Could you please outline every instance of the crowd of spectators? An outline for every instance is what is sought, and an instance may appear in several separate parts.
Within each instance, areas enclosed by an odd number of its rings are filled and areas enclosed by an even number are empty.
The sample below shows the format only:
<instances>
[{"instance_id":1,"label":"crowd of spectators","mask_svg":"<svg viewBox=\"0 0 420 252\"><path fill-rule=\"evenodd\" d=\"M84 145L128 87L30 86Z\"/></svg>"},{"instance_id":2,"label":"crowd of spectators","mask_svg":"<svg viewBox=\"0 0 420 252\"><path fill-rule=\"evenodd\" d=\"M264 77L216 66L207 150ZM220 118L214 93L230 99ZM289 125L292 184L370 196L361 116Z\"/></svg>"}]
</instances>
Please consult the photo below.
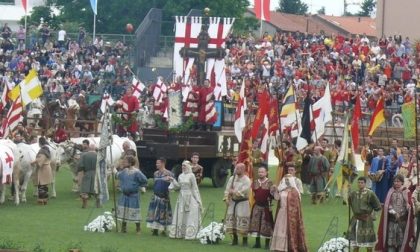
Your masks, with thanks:
<instances>
[{"instance_id":1,"label":"crowd of spectators","mask_svg":"<svg viewBox=\"0 0 420 252\"><path fill-rule=\"evenodd\" d=\"M278 95L280 100L290 83L295 86L298 102L302 103L309 91L314 101L322 97L327 83L330 83L332 100L335 111L342 112L353 105L358 94L360 96L363 112L368 114L373 111L379 98L383 95L386 106L391 113L399 113L403 103L412 100L420 73L420 57L416 57L419 51L420 46L409 39L398 36L383 37L379 39L369 38L365 35L346 37L339 35L328 35L279 32L272 34L265 33L260 39L252 35L244 36L229 35L226 41L226 66L228 93L227 100L233 101L237 100L242 78L246 78L246 95L252 100L256 101L256 93L264 86L269 87L272 95ZM76 94L82 96L93 93L101 95L106 91L116 99L120 98L133 79L132 71L126 67L129 62L128 46L121 42L112 43L106 42L98 35L92 43L88 43L86 31L81 26L75 38L70 38L63 28L53 32L46 22L37 27L31 25L26 33L22 25L17 31L13 31L5 23L1 30L0 57L0 88L4 89L6 85L12 86L20 83L31 68L37 70L45 92L45 98L61 98L65 100ZM151 96L152 91L144 94L145 100Z\"/></svg>"},{"instance_id":2,"label":"crowd of spectators","mask_svg":"<svg viewBox=\"0 0 420 252\"><path fill-rule=\"evenodd\" d=\"M327 36L315 34L277 32L273 34L265 33L262 38L258 39L251 35L247 36L230 36L226 42L229 52L227 58L229 87L234 93L239 91L242 76L251 79L246 83L249 91L247 95L253 97L258 88L249 88L253 86L264 84L269 86L273 94L284 94L289 84L295 85L298 99L301 104L309 91L314 101L322 97L326 84L330 83L332 102L337 111L343 111L354 103L357 95L360 95L363 111L367 113L372 112L376 105L376 101L383 95L388 112L399 113L402 103L412 100L415 88L419 79L420 58L415 56L419 51L419 46L408 38L404 39L400 36L383 37L379 39L369 38L365 35L357 35L351 38L338 35Z\"/></svg>"},{"instance_id":3,"label":"crowd of spectators","mask_svg":"<svg viewBox=\"0 0 420 252\"><path fill-rule=\"evenodd\" d=\"M35 69L44 88L45 98L49 99L62 97L67 98L80 93L90 94L94 93L101 94L106 90L117 98L124 92L126 86L131 83L132 75L125 67L129 62L128 46L120 41L114 43L106 42L98 35L93 43L87 42L86 33L83 27L80 27L78 34L72 38L62 28L54 32L45 22L39 26L29 26L27 35L22 25L18 31L12 31L6 22L2 28L2 37L0 43L0 85L3 90L6 84L13 86L19 83L23 79L30 69Z\"/></svg>"}]
</instances>

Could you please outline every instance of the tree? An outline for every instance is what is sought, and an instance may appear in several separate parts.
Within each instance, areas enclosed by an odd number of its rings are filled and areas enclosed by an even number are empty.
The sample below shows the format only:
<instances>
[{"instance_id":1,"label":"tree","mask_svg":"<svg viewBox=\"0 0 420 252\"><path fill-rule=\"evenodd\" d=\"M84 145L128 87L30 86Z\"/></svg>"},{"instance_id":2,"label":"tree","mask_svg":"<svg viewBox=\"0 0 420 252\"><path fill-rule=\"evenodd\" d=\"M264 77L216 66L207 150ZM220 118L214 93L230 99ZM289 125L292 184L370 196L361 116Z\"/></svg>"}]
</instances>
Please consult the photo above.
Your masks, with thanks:
<instances>
[{"instance_id":1,"label":"tree","mask_svg":"<svg viewBox=\"0 0 420 252\"><path fill-rule=\"evenodd\" d=\"M320 15L325 15L326 13L326 11L325 6L322 6L321 9L320 9L316 12Z\"/></svg>"},{"instance_id":2,"label":"tree","mask_svg":"<svg viewBox=\"0 0 420 252\"><path fill-rule=\"evenodd\" d=\"M163 10L163 32L166 31L165 35L173 35L174 16L179 15L185 15L192 9L203 9L208 6L211 10L211 15L226 17L233 17L237 18L235 22L239 24L244 21L240 20L249 4L248 0L121 0L117 1L113 0L102 0L98 2L98 11L96 27L97 33L126 33L125 28L127 23L131 23L136 27L140 24L151 8L158 8ZM93 26L93 13L89 1L47 0L47 5L57 7L60 11L60 16L61 20L72 21L78 21L80 25L85 27L90 32Z\"/></svg>"},{"instance_id":3,"label":"tree","mask_svg":"<svg viewBox=\"0 0 420 252\"><path fill-rule=\"evenodd\" d=\"M30 14L27 18L27 24L28 26L33 25L38 26L40 23L42 17L44 22L48 23L49 26L53 28L57 28L60 22L59 18L54 14L50 7L46 6L34 6ZM24 16L20 21L20 24L24 25L25 21Z\"/></svg>"},{"instance_id":4,"label":"tree","mask_svg":"<svg viewBox=\"0 0 420 252\"><path fill-rule=\"evenodd\" d=\"M279 5L280 6L277 10L277 11L287 13L301 15L306 14L308 11L308 5L300 0L280 0Z\"/></svg>"},{"instance_id":5,"label":"tree","mask_svg":"<svg viewBox=\"0 0 420 252\"><path fill-rule=\"evenodd\" d=\"M356 15L361 16L370 16L375 9L376 7L376 0L364 0L361 5L361 11Z\"/></svg>"}]
</instances>

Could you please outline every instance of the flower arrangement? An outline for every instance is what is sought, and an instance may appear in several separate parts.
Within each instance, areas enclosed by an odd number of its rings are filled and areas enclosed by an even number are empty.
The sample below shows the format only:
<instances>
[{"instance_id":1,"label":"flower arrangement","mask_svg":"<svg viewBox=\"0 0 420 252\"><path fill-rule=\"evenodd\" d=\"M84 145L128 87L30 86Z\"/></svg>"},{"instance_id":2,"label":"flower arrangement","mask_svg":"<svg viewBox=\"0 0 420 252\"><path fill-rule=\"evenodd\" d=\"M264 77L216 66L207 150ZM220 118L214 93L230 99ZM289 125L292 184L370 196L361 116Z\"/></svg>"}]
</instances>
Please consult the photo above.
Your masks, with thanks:
<instances>
[{"instance_id":1,"label":"flower arrangement","mask_svg":"<svg viewBox=\"0 0 420 252\"><path fill-rule=\"evenodd\" d=\"M346 239L342 237L337 237L339 238L333 238L325 242L318 251L319 252L348 252L349 250L349 241Z\"/></svg>"},{"instance_id":2,"label":"flower arrangement","mask_svg":"<svg viewBox=\"0 0 420 252\"><path fill-rule=\"evenodd\" d=\"M197 239L199 239L201 244L213 244L217 243L225 238L225 232L223 223L211 222L208 226L200 230L197 235Z\"/></svg>"},{"instance_id":3,"label":"flower arrangement","mask_svg":"<svg viewBox=\"0 0 420 252\"><path fill-rule=\"evenodd\" d=\"M85 231L96 232L100 232L102 233L110 231L116 226L116 224L114 220L111 212L104 212L104 214L100 215L87 225L83 227Z\"/></svg>"}]
</instances>

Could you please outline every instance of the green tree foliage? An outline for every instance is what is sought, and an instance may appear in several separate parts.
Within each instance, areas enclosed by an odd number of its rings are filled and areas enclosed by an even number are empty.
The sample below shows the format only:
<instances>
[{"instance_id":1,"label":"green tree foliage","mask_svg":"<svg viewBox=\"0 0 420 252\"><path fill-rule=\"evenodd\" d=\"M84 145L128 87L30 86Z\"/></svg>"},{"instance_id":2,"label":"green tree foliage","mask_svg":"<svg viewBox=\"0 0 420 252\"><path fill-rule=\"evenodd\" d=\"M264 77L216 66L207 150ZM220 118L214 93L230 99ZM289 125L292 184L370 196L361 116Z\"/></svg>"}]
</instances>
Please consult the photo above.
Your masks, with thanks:
<instances>
[{"instance_id":1,"label":"green tree foliage","mask_svg":"<svg viewBox=\"0 0 420 252\"><path fill-rule=\"evenodd\" d=\"M98 2L98 11L96 29L98 33L126 33L125 28L127 23L133 24L136 29L151 8L156 8L163 9L163 31L169 35L173 32L174 16L179 15L185 15L192 9L203 9L208 6L211 10L210 15L225 17L234 17L238 18L243 16L249 4L248 0L117 0L102 0ZM61 12L60 16L61 20L72 21L77 21L89 31L93 28L93 13L90 5L90 1L86 0L80 1L75 0L71 1L67 0L47 0L47 4L58 8ZM237 19L235 22L242 27L246 26L246 21Z\"/></svg>"},{"instance_id":2,"label":"green tree foliage","mask_svg":"<svg viewBox=\"0 0 420 252\"><path fill-rule=\"evenodd\" d=\"M276 10L278 11L286 13L302 15L308 12L308 5L300 0L280 0L279 4L279 8Z\"/></svg>"},{"instance_id":3,"label":"green tree foliage","mask_svg":"<svg viewBox=\"0 0 420 252\"><path fill-rule=\"evenodd\" d=\"M361 4L361 11L356 15L361 16L370 16L375 9L376 7L376 0L364 0Z\"/></svg>"},{"instance_id":4,"label":"green tree foliage","mask_svg":"<svg viewBox=\"0 0 420 252\"><path fill-rule=\"evenodd\" d=\"M27 18L27 22L28 26L33 25L38 26L40 23L42 17L43 21L48 23L49 26L53 28L57 28L61 21L59 17L58 17L54 14L49 6L35 6L37 7L33 7L32 11L29 14ZM20 24L24 25L24 17L20 20Z\"/></svg>"},{"instance_id":5,"label":"green tree foliage","mask_svg":"<svg viewBox=\"0 0 420 252\"><path fill-rule=\"evenodd\" d=\"M326 13L326 11L325 6L323 6L316 12L320 15L325 15Z\"/></svg>"}]
</instances>

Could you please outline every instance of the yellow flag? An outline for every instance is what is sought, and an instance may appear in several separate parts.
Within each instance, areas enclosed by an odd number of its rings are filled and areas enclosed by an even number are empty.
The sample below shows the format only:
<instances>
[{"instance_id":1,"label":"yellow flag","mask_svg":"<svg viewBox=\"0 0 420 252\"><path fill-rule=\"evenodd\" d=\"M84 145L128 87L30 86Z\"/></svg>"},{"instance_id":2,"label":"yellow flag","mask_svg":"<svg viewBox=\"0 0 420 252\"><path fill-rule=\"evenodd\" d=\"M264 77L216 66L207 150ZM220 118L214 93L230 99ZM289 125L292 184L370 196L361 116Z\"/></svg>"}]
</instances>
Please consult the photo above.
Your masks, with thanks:
<instances>
[{"instance_id":1,"label":"yellow flag","mask_svg":"<svg viewBox=\"0 0 420 252\"><path fill-rule=\"evenodd\" d=\"M14 101L21 95L22 99L22 104L25 105L29 104L31 102L42 95L43 91L41 83L38 78L37 73L34 69L32 69L21 83L13 88L9 93L8 95L10 99Z\"/></svg>"}]
</instances>

